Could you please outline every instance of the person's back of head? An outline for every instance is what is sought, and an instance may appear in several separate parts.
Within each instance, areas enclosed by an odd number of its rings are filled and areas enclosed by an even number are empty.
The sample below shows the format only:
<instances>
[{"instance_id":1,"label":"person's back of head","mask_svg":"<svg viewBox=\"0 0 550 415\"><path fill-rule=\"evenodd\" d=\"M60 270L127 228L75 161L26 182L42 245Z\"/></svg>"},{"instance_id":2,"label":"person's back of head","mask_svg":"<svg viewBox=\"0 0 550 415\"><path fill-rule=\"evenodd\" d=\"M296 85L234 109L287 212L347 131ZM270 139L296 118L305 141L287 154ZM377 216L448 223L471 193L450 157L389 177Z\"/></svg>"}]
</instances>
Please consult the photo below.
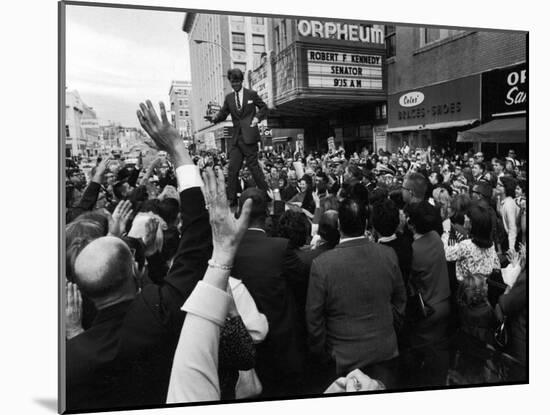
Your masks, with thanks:
<instances>
[{"instance_id":1,"label":"person's back of head","mask_svg":"<svg viewBox=\"0 0 550 415\"><path fill-rule=\"evenodd\" d=\"M279 228L279 236L289 239L289 248L294 249L299 248L306 244L308 237L311 232L311 226L305 214L293 210L289 210L284 212L279 219L278 230Z\"/></svg>"},{"instance_id":2,"label":"person's back of head","mask_svg":"<svg viewBox=\"0 0 550 415\"><path fill-rule=\"evenodd\" d=\"M379 202L381 202L388 198L388 190L385 188L381 187L377 187L368 194L369 205L374 205Z\"/></svg>"},{"instance_id":3,"label":"person's back of head","mask_svg":"<svg viewBox=\"0 0 550 415\"><path fill-rule=\"evenodd\" d=\"M373 227L380 236L387 237L394 234L399 224L399 210L393 201L389 199L384 199L379 201L373 205L371 219Z\"/></svg>"},{"instance_id":4,"label":"person's back of head","mask_svg":"<svg viewBox=\"0 0 550 415\"><path fill-rule=\"evenodd\" d=\"M155 214L160 215L160 202L159 200L155 198L156 199L149 199L142 202L139 207L139 212L151 212Z\"/></svg>"},{"instance_id":5,"label":"person's back of head","mask_svg":"<svg viewBox=\"0 0 550 415\"><path fill-rule=\"evenodd\" d=\"M354 237L363 236L366 228L367 212L366 206L362 201L353 199L345 199L340 202L338 211L339 227L341 236L348 237Z\"/></svg>"},{"instance_id":6,"label":"person's back of head","mask_svg":"<svg viewBox=\"0 0 550 415\"><path fill-rule=\"evenodd\" d=\"M318 233L321 238L326 241L331 248L337 245L340 239L340 233L338 227L338 211L330 209L324 212L321 216L318 226Z\"/></svg>"},{"instance_id":7,"label":"person's back of head","mask_svg":"<svg viewBox=\"0 0 550 415\"><path fill-rule=\"evenodd\" d=\"M441 223L441 219L439 210L428 202L426 201L415 203L411 203L405 207L405 213L408 218L408 223L413 227L415 232L421 235L423 235L433 230L436 230L436 226L437 222Z\"/></svg>"},{"instance_id":8,"label":"person's back of head","mask_svg":"<svg viewBox=\"0 0 550 415\"><path fill-rule=\"evenodd\" d=\"M419 202L425 200L426 194L428 188L427 181L424 175L414 172L408 174L405 178L405 183L407 184L406 188L410 191L414 202Z\"/></svg>"},{"instance_id":9,"label":"person's back of head","mask_svg":"<svg viewBox=\"0 0 550 415\"><path fill-rule=\"evenodd\" d=\"M268 208L266 195L264 191L260 189L254 187L250 187L243 191L240 197L239 202L239 215L242 210L242 206L247 199L252 199L252 205L250 215L250 219L249 226L259 225L263 225L267 216L267 210Z\"/></svg>"},{"instance_id":10,"label":"person's back of head","mask_svg":"<svg viewBox=\"0 0 550 415\"><path fill-rule=\"evenodd\" d=\"M136 293L136 286L133 280L134 270L134 260L131 252L127 245L119 238L109 236L105 236L90 242L81 251L76 258L74 265L75 281L82 294L90 298L98 309L104 308L117 303L134 298Z\"/></svg>"},{"instance_id":11,"label":"person's back of head","mask_svg":"<svg viewBox=\"0 0 550 415\"><path fill-rule=\"evenodd\" d=\"M471 228L470 232L472 241L481 248L489 248L492 244L491 231L492 233L492 219L490 210L486 203L472 203L469 208L467 214L470 221Z\"/></svg>"},{"instance_id":12,"label":"person's back of head","mask_svg":"<svg viewBox=\"0 0 550 415\"><path fill-rule=\"evenodd\" d=\"M158 204L159 216L170 226L175 225L178 217L179 211L179 201L173 198L165 198Z\"/></svg>"}]
</instances>

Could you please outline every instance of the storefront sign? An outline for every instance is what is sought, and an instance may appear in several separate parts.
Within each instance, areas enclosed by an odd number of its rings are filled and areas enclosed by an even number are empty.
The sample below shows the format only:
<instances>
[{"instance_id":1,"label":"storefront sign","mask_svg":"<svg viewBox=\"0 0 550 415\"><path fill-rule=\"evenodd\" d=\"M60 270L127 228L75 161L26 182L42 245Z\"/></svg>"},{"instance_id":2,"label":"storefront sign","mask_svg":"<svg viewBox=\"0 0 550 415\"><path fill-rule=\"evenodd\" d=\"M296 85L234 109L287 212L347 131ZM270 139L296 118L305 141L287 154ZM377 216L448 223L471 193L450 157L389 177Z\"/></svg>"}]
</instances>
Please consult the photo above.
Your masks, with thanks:
<instances>
[{"instance_id":1,"label":"storefront sign","mask_svg":"<svg viewBox=\"0 0 550 415\"><path fill-rule=\"evenodd\" d=\"M350 41L368 43L374 43L384 45L384 30L380 27L370 27L365 25L334 22L323 22L316 20L299 20L297 25L299 34L304 37L315 37L323 39L333 39Z\"/></svg>"},{"instance_id":2,"label":"storefront sign","mask_svg":"<svg viewBox=\"0 0 550 415\"><path fill-rule=\"evenodd\" d=\"M84 119L84 118L80 120L80 124L81 128L86 129L97 129L99 128L99 124L97 119L91 118Z\"/></svg>"},{"instance_id":3,"label":"storefront sign","mask_svg":"<svg viewBox=\"0 0 550 415\"><path fill-rule=\"evenodd\" d=\"M511 67L487 72L482 75L482 86L483 114L485 119L493 117L497 117L509 115L523 114L526 112L527 104L528 77L526 63Z\"/></svg>"},{"instance_id":4,"label":"storefront sign","mask_svg":"<svg viewBox=\"0 0 550 415\"><path fill-rule=\"evenodd\" d=\"M382 56L375 54L363 54L335 51L307 50L308 74L309 87L314 87L344 89L376 90L379 91L383 89L382 75Z\"/></svg>"},{"instance_id":5,"label":"storefront sign","mask_svg":"<svg viewBox=\"0 0 550 415\"><path fill-rule=\"evenodd\" d=\"M480 96L481 92L479 75L459 79L423 88L419 88L409 92L390 95L388 99L388 105L389 115L388 120L389 128L396 128L410 126L420 126L432 124L476 119L480 119Z\"/></svg>"}]
</instances>

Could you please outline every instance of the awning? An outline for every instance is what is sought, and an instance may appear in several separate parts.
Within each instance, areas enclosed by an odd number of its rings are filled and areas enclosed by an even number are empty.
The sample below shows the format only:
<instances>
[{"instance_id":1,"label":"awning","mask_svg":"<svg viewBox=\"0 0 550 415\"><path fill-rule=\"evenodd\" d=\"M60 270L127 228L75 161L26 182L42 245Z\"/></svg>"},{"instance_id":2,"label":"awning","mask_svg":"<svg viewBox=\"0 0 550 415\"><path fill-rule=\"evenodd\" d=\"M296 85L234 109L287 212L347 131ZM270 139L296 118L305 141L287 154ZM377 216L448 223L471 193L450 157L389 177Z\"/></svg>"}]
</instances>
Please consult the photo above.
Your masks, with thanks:
<instances>
[{"instance_id":1,"label":"awning","mask_svg":"<svg viewBox=\"0 0 550 415\"><path fill-rule=\"evenodd\" d=\"M284 137L274 137L270 140L272 140L272 144L281 143L287 143L291 137L286 136Z\"/></svg>"},{"instance_id":2,"label":"awning","mask_svg":"<svg viewBox=\"0 0 550 415\"><path fill-rule=\"evenodd\" d=\"M514 118L510 118L496 119L466 131L460 132L458 134L457 142L472 142L495 143L526 143L526 117L516 117Z\"/></svg>"},{"instance_id":3,"label":"awning","mask_svg":"<svg viewBox=\"0 0 550 415\"><path fill-rule=\"evenodd\" d=\"M389 128L385 131L388 133L395 132L411 131L428 130L436 130L440 129L461 127L475 123L479 119L469 119L467 120L453 121L421 125L405 126L401 127Z\"/></svg>"}]
</instances>

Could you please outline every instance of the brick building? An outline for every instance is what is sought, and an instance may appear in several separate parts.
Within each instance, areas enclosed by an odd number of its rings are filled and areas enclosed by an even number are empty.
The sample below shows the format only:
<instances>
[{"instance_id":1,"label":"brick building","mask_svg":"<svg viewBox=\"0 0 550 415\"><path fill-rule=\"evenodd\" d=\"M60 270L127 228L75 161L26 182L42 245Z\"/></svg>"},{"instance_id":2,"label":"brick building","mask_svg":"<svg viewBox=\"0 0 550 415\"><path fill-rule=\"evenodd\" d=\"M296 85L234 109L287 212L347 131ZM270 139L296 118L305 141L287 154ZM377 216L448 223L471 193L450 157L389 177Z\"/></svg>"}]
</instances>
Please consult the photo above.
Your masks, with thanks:
<instances>
[{"instance_id":1,"label":"brick building","mask_svg":"<svg viewBox=\"0 0 550 415\"><path fill-rule=\"evenodd\" d=\"M525 126L527 78L526 62L527 50L527 34L523 32L486 31L420 27L395 26L386 28L386 42L388 46L387 69L388 112L387 149L393 152L406 140L412 148L432 146L441 147L457 147L462 150L472 147L492 153L501 153L510 146L522 150L526 141ZM504 129L510 129L510 122L505 120L511 118L518 130L518 134L506 134ZM485 135L476 135L476 131L488 129L492 132ZM504 101L522 101L509 106ZM520 92L521 98L507 97Z\"/></svg>"}]
</instances>

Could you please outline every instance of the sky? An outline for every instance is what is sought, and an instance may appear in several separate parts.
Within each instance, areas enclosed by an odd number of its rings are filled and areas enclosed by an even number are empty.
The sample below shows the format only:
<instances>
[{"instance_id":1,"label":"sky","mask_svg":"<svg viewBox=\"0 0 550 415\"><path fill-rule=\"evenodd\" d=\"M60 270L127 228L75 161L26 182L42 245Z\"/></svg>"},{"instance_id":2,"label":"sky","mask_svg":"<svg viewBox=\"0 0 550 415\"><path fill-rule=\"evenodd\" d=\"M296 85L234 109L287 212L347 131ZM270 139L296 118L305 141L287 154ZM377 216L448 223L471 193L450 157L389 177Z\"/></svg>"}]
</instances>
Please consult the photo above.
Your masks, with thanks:
<instances>
[{"instance_id":1,"label":"sky","mask_svg":"<svg viewBox=\"0 0 550 415\"><path fill-rule=\"evenodd\" d=\"M149 99L156 105L161 100L168 103L169 98L168 94L172 80L191 80L187 34L182 29L185 13L68 5L66 16L66 85L69 90L77 90L85 103L94 108L101 124L113 121L129 127L139 127L136 115L139 103Z\"/></svg>"}]
</instances>

